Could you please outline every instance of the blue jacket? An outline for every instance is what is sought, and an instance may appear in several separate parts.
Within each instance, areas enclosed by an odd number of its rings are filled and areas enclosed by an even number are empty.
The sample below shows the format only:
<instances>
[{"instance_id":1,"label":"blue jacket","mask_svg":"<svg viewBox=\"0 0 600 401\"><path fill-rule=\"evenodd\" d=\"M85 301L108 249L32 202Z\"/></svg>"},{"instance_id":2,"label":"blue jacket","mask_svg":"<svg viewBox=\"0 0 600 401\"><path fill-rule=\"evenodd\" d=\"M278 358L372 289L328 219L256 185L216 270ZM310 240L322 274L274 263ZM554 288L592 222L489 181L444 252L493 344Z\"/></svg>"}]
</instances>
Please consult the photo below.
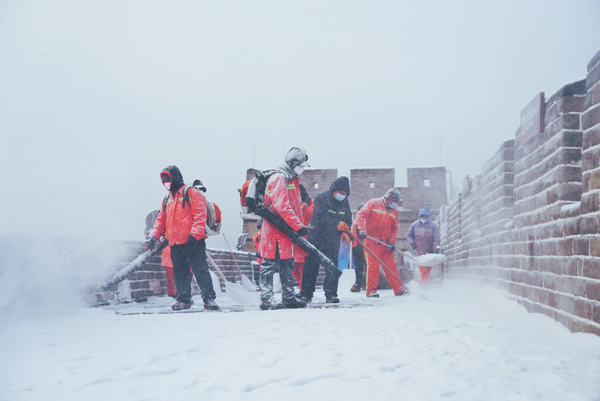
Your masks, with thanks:
<instances>
[{"instance_id":1,"label":"blue jacket","mask_svg":"<svg viewBox=\"0 0 600 401\"><path fill-rule=\"evenodd\" d=\"M410 245L417 244L417 250L420 255L423 255L427 253L439 253L440 233L436 224L429 220L430 215L428 207L426 206L419 212L419 219L411 225L407 233L406 237ZM421 223L420 218L422 216L428 219L425 224Z\"/></svg>"}]
</instances>

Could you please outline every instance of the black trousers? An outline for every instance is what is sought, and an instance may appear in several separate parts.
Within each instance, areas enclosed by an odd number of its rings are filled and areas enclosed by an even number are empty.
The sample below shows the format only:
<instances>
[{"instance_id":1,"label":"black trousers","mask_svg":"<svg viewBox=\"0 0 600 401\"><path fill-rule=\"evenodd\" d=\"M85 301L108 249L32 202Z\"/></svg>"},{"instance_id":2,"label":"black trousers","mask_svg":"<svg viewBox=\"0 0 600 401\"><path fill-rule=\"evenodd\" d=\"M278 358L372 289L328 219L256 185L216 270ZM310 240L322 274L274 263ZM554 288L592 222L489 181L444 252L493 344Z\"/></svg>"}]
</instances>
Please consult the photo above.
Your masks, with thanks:
<instances>
[{"instance_id":1,"label":"black trousers","mask_svg":"<svg viewBox=\"0 0 600 401\"><path fill-rule=\"evenodd\" d=\"M305 298L312 299L315 289L320 263L314 258L309 255L306 255L302 276L302 290L301 295ZM340 280L325 268L325 279L323 284L323 288L326 298L337 296L338 282ZM330 244L330 246L323 246L319 244L313 244L320 251L331 260L331 261L336 267L338 263L340 244L338 240L336 244Z\"/></svg>"},{"instance_id":2,"label":"black trousers","mask_svg":"<svg viewBox=\"0 0 600 401\"><path fill-rule=\"evenodd\" d=\"M366 261L364 253L364 249L359 245L352 248L352 253L355 270L356 276L355 286L361 288L365 288L364 277L364 272L366 264Z\"/></svg>"},{"instance_id":3,"label":"black trousers","mask_svg":"<svg viewBox=\"0 0 600 401\"><path fill-rule=\"evenodd\" d=\"M176 288L176 298L179 303L191 303L191 282L189 272L190 267L191 267L201 292L202 298L204 302L217 298L212 283L207 261L205 240L203 239L194 245L189 244L175 245L171 246L171 256L173 264L174 277Z\"/></svg>"}]
</instances>

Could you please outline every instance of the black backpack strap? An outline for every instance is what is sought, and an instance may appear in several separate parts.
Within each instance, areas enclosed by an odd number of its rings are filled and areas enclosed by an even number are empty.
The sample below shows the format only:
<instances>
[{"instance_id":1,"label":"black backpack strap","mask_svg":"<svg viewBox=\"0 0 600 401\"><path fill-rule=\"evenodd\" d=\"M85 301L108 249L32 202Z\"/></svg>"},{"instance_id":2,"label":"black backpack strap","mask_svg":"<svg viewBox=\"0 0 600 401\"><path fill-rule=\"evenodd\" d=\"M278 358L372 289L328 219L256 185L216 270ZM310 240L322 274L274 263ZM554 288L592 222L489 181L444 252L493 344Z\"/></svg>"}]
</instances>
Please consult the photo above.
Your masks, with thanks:
<instances>
[{"instance_id":1,"label":"black backpack strap","mask_svg":"<svg viewBox=\"0 0 600 401\"><path fill-rule=\"evenodd\" d=\"M168 201L169 195L166 195L164 199L163 204L162 211L165 212L166 212L166 209Z\"/></svg>"},{"instance_id":2,"label":"black backpack strap","mask_svg":"<svg viewBox=\"0 0 600 401\"><path fill-rule=\"evenodd\" d=\"M190 206L191 209L191 203L189 195L189 189L193 187L187 186L184 188L183 195L182 209L185 209L185 203L187 202ZM195 187L194 189L196 189Z\"/></svg>"}]
</instances>

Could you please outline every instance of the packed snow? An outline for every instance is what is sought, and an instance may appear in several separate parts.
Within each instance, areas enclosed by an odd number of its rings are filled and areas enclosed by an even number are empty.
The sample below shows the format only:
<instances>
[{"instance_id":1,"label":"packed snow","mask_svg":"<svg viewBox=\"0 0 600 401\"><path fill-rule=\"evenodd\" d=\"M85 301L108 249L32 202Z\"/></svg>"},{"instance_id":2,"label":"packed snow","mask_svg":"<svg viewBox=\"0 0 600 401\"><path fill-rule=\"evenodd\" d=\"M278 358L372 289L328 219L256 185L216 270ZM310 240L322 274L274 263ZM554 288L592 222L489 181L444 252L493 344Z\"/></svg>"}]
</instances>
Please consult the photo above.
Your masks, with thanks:
<instances>
[{"instance_id":1,"label":"packed snow","mask_svg":"<svg viewBox=\"0 0 600 401\"><path fill-rule=\"evenodd\" d=\"M196 304L187 312L169 313L172 298L155 298L146 303L75 309L65 314L33 319L4 316L0 331L0 400L26 400L255 400L283 399L292 400L557 400L598 401L600 397L600 337L590 334L572 333L549 317L529 313L499 290L468 283L448 281L423 291L413 281L410 296L394 297L390 290L380 291L380 299L366 298L364 293L342 293L339 307L325 307L324 295L319 290L310 309L261 311L256 307L235 305L224 293L217 298L224 310L220 312L202 311L200 296L195 298Z\"/></svg>"}]
</instances>

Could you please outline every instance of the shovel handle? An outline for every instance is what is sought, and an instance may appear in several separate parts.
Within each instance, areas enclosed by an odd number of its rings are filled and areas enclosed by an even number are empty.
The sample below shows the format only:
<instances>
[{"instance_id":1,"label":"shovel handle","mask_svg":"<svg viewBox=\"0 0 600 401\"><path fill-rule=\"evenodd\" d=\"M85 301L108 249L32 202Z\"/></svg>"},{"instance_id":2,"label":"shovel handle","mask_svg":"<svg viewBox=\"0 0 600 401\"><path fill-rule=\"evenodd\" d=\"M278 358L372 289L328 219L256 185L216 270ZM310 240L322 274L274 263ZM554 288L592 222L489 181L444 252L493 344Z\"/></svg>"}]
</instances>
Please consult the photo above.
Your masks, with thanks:
<instances>
[{"instance_id":1,"label":"shovel handle","mask_svg":"<svg viewBox=\"0 0 600 401\"><path fill-rule=\"evenodd\" d=\"M379 264L389 273L403 286L404 286L401 279L399 277L397 272L394 274L393 270L392 270L384 264L378 256L372 251L356 236L349 230L345 231L362 246ZM385 244L386 246L389 244Z\"/></svg>"},{"instance_id":2,"label":"shovel handle","mask_svg":"<svg viewBox=\"0 0 600 401\"><path fill-rule=\"evenodd\" d=\"M390 245L373 237L369 236L367 236L367 238L373 241L382 245L388 246ZM404 256L416 262L415 258L396 248L397 251L399 252ZM417 254L419 257L418 253Z\"/></svg>"},{"instance_id":3,"label":"shovel handle","mask_svg":"<svg viewBox=\"0 0 600 401\"><path fill-rule=\"evenodd\" d=\"M232 250L228 242L224 233L222 233L223 237L224 238L228 248L229 248L231 255L235 263L237 269L241 277L242 275L242 274L241 270L238 265Z\"/></svg>"},{"instance_id":4,"label":"shovel handle","mask_svg":"<svg viewBox=\"0 0 600 401\"><path fill-rule=\"evenodd\" d=\"M215 262L212 258L210 254L207 251L206 256L207 254L207 258L217 272L223 280L224 282L228 282L228 281L225 277L222 272L219 268Z\"/></svg>"}]
</instances>

